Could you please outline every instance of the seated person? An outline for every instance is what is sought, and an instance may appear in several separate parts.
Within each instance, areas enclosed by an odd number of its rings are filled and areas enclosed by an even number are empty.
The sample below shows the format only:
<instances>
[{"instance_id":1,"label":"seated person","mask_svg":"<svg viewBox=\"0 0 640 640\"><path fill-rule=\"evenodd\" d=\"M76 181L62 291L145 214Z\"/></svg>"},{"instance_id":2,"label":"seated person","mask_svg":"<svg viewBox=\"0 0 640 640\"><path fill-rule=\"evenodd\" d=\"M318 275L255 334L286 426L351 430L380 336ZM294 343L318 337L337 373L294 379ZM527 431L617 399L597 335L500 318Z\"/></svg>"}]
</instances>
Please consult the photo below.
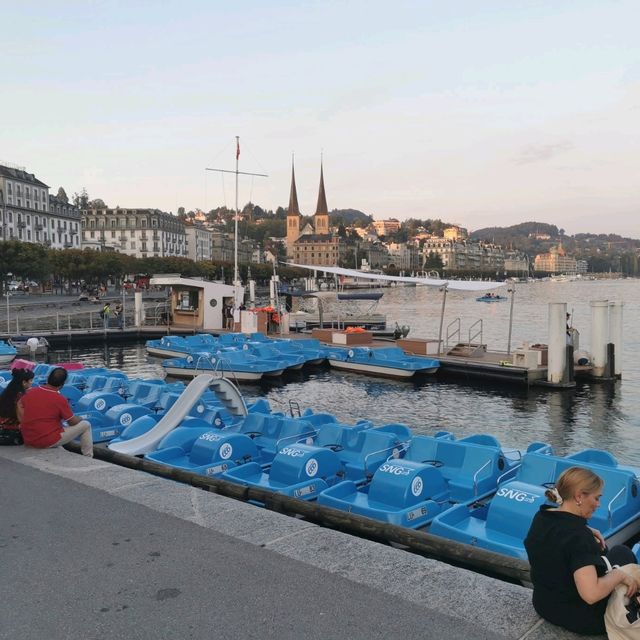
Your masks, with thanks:
<instances>
[{"instance_id":1,"label":"seated person","mask_svg":"<svg viewBox=\"0 0 640 640\"><path fill-rule=\"evenodd\" d=\"M19 408L22 412L21 429L25 445L38 448L49 448L61 446L80 436L81 450L82 454L88 457L93 457L93 445L91 427L90 423L73 414L67 399L60 392L67 378L67 371L63 368L59 367L53 369L49 374L46 384L32 389L19 400ZM67 423L67 427L63 428L62 421Z\"/></svg>"},{"instance_id":2,"label":"seated person","mask_svg":"<svg viewBox=\"0 0 640 640\"><path fill-rule=\"evenodd\" d=\"M18 401L31 386L34 376L33 371L21 368L16 368L12 370L12 379L4 390L0 395L0 441L7 441L7 444L22 444L23 442L20 430L20 424L22 416Z\"/></svg>"},{"instance_id":3,"label":"seated person","mask_svg":"<svg viewBox=\"0 0 640 640\"><path fill-rule=\"evenodd\" d=\"M555 489L546 491L547 498L559 506L543 505L535 516L524 543L529 558L533 588L533 606L539 615L550 622L579 634L598 635L606 633L604 619L608 598L618 584L627 586L627 596L632 597L638 590L638 582L618 567L608 571L610 565L623 565L635 562L635 557L630 548L620 545L607 550L601 532L586 526L599 504L604 484L601 478L589 470L573 466L559 476Z\"/></svg>"}]
</instances>

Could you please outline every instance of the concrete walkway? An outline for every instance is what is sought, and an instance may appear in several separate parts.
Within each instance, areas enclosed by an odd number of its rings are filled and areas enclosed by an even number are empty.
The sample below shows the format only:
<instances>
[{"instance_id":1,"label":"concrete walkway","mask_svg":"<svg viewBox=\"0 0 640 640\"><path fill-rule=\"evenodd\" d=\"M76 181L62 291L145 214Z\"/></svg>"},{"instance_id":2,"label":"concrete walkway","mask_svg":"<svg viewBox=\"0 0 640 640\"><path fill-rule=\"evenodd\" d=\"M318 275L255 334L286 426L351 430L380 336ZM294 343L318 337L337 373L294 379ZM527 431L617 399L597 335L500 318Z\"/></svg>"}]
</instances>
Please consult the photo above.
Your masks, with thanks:
<instances>
[{"instance_id":1,"label":"concrete walkway","mask_svg":"<svg viewBox=\"0 0 640 640\"><path fill-rule=\"evenodd\" d=\"M571 640L578 637L540 620L530 605L530 590L438 562L183 485L57 449L40 451L21 447L0 447L0 640L215 638L232 640L273 638L288 639L483 639Z\"/></svg>"}]
</instances>

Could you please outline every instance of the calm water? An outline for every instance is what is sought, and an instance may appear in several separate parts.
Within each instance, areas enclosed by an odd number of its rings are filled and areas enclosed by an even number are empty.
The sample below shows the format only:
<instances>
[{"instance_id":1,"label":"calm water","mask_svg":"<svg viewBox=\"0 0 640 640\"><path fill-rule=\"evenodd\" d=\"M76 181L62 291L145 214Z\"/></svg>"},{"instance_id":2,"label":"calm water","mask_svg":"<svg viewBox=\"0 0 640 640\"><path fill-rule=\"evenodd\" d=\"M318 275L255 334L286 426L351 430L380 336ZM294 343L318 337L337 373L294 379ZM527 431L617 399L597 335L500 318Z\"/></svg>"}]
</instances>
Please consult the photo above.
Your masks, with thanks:
<instances>
[{"instance_id":1,"label":"calm water","mask_svg":"<svg viewBox=\"0 0 640 640\"><path fill-rule=\"evenodd\" d=\"M638 326L640 299L640 280L518 284L515 298L512 349L524 342L547 343L548 302L566 302L575 326L580 332L580 347L589 350L591 317L590 300L624 301L624 330L623 377L622 382L585 385L566 391L527 390L518 387L444 382L427 379L414 383L379 380L323 368L289 374L281 382L242 386L247 398L266 396L275 410L287 411L291 400L301 406L334 413L345 423L360 418L370 418L377 424L402 421L417 432L430 433L443 427L461 436L477 432L490 432L504 444L520 448L535 440L550 442L560 454L586 447L606 448L624 462L640 466L640 330ZM411 325L411 336L437 338L443 296L436 288L399 288L386 289L379 306L390 322ZM474 294L451 291L447 296L445 324L460 316L463 340L467 336L470 325L479 319L483 320L483 340L491 350L507 350L509 303L477 303ZM79 358L88 366L104 365L121 369L130 375L146 377L163 377L160 361L147 355L143 344L56 352L52 356L59 359Z\"/></svg>"}]
</instances>

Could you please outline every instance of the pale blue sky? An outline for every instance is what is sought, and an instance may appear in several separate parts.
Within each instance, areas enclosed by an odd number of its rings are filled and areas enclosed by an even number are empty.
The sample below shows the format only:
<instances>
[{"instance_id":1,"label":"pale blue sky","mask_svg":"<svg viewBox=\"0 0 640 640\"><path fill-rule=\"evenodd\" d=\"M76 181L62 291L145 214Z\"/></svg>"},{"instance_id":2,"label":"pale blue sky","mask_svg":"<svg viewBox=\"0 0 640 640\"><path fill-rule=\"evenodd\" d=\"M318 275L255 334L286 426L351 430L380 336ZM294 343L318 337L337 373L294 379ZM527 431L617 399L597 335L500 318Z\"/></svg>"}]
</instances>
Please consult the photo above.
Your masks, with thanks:
<instances>
[{"instance_id":1,"label":"pale blue sky","mask_svg":"<svg viewBox=\"0 0 640 640\"><path fill-rule=\"evenodd\" d=\"M640 0L449 0L414 2L309 2L129 1L55 2L28 0L1 4L0 160L23 165L56 190L62 184L70 195L85 186L92 197L102 197L111 207L204 208L234 204L233 181L204 171L205 167L235 168L235 135L241 136L241 170L269 173L269 179L241 179L240 204L250 200L270 208L288 204L291 153L295 151L298 194L303 214L315 211L322 150L329 208L358 208L377 217L441 218L474 229L534 220L556 224L569 232L612 232L640 238L640 85Z\"/></svg>"}]
</instances>

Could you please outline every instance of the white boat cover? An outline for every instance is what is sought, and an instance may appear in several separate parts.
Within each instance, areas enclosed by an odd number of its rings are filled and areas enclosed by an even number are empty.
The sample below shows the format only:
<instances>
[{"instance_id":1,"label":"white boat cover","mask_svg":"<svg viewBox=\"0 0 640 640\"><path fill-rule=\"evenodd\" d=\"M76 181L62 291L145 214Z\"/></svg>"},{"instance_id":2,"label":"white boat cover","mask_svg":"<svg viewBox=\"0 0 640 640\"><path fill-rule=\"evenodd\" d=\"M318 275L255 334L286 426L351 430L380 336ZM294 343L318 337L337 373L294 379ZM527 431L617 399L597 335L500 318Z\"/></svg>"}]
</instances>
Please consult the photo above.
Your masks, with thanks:
<instances>
[{"instance_id":1,"label":"white boat cover","mask_svg":"<svg viewBox=\"0 0 640 640\"><path fill-rule=\"evenodd\" d=\"M473 291L484 291L501 287L506 286L507 282L485 281L450 280L422 277L409 277L393 276L332 266L334 267L311 265L307 265L285 262L287 266L303 268L308 270L358 278L392 282L399 282L419 285L441 287L446 285L450 290Z\"/></svg>"}]
</instances>

